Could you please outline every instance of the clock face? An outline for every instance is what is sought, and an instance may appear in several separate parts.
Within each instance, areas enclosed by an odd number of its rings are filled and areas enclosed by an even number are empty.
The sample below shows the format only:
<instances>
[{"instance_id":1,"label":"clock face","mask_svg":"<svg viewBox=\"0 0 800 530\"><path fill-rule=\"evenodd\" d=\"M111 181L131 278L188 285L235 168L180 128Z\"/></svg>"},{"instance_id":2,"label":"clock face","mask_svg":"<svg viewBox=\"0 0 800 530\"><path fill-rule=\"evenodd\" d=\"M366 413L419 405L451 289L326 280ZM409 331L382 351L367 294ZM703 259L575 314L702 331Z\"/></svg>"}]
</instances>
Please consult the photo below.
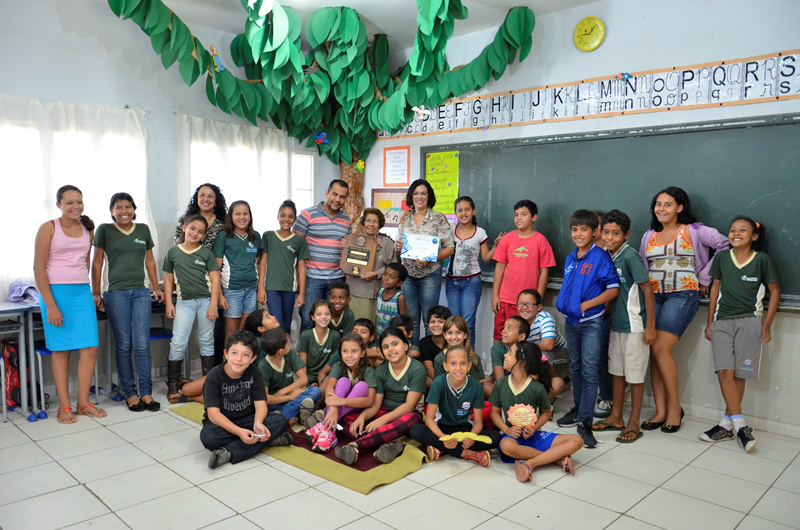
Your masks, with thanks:
<instances>
[{"instance_id":1,"label":"clock face","mask_svg":"<svg viewBox=\"0 0 800 530\"><path fill-rule=\"evenodd\" d=\"M573 41L576 47L582 51L591 51L599 47L603 41L605 34L605 28L603 23L598 17L590 16L581 20L576 26L573 35Z\"/></svg>"}]
</instances>

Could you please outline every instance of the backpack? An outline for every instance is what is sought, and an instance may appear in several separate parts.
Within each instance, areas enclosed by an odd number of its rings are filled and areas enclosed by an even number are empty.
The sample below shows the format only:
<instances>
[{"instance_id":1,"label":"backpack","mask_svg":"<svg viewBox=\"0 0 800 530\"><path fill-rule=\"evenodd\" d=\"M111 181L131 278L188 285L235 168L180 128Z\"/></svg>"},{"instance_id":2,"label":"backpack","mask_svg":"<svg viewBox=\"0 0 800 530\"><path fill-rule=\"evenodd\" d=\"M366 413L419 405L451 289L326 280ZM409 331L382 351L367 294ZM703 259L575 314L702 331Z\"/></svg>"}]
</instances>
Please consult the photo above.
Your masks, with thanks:
<instances>
[{"instance_id":1,"label":"backpack","mask_svg":"<svg viewBox=\"0 0 800 530\"><path fill-rule=\"evenodd\" d=\"M1 398L5 400L8 407L14 407L19 404L16 400L12 398L12 393L18 398L20 391L20 381L18 369L18 354L15 348L9 341L4 339L2 342L2 353L5 370L5 386L6 394Z\"/></svg>"}]
</instances>

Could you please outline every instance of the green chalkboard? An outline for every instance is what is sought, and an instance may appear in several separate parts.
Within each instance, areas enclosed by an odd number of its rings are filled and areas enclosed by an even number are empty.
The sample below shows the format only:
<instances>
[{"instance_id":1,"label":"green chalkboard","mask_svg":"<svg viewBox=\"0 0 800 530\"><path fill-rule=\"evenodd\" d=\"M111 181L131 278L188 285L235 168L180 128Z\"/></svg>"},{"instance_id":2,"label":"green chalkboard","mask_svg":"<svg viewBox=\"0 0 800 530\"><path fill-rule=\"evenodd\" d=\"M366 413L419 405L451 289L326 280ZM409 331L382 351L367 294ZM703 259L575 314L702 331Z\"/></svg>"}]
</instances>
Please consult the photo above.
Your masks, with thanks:
<instances>
[{"instance_id":1,"label":"green chalkboard","mask_svg":"<svg viewBox=\"0 0 800 530\"><path fill-rule=\"evenodd\" d=\"M539 206L539 217L534 227L550 240L558 263L550 272L551 279L562 278L565 256L575 248L569 234L568 220L572 212L581 208L604 211L616 208L626 212L632 219L631 243L638 251L640 240L650 223L649 204L655 192L671 185L682 187L690 196L694 213L705 224L717 228L725 235L733 216L745 214L764 224L767 230L767 252L778 268L782 293L782 306L800 305L800 223L797 212L800 207L800 114L774 117L584 134L422 147L422 175L426 153L445 150L460 150L459 194L473 197L478 211L478 221L493 240L497 233L513 229L513 205L522 198L532 199ZM488 273L494 265L483 265Z\"/></svg>"}]
</instances>

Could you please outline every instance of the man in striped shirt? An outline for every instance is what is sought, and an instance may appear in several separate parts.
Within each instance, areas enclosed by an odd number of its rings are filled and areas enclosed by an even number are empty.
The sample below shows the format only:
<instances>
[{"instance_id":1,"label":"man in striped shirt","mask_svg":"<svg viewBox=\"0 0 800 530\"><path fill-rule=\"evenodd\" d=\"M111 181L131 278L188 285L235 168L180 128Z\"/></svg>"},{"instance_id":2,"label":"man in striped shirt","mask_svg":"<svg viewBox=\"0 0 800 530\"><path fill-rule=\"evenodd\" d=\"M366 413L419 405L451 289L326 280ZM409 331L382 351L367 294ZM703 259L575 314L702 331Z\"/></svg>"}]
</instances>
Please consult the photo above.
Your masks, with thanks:
<instances>
[{"instance_id":1,"label":"man in striped shirt","mask_svg":"<svg viewBox=\"0 0 800 530\"><path fill-rule=\"evenodd\" d=\"M325 200L300 212L294 225L293 230L296 234L306 239L311 258L306 262L306 280L305 303L301 310L301 330L311 329L313 325L309 317L309 311L312 304L319 299L327 299L332 284L345 278L339 266L341 254L340 241L351 232L351 219L342 209L349 191L347 183L339 178L331 181L325 193Z\"/></svg>"}]
</instances>

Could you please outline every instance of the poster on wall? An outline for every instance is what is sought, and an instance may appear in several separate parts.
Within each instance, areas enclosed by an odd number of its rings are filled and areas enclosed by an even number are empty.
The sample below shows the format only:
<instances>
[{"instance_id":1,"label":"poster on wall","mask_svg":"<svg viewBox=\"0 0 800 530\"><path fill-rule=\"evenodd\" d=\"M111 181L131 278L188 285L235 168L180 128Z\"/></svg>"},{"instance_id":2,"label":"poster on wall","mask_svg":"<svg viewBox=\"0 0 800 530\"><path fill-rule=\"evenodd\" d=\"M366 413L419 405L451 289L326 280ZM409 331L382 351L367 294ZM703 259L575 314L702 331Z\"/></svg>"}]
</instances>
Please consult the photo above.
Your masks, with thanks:
<instances>
[{"instance_id":1,"label":"poster on wall","mask_svg":"<svg viewBox=\"0 0 800 530\"><path fill-rule=\"evenodd\" d=\"M386 222L385 227L397 227L399 224L399 219L403 211L410 210L405 202L406 194L407 190L400 188L374 188L372 191L372 207L380 210L384 215Z\"/></svg>"},{"instance_id":2,"label":"poster on wall","mask_svg":"<svg viewBox=\"0 0 800 530\"><path fill-rule=\"evenodd\" d=\"M434 209L438 212L445 214L455 214L454 202L458 197L458 188L460 151L426 153L425 178L431 185L436 196L436 205Z\"/></svg>"},{"instance_id":3,"label":"poster on wall","mask_svg":"<svg viewBox=\"0 0 800 530\"><path fill-rule=\"evenodd\" d=\"M385 187L402 186L408 186L410 183L410 146L398 146L384 148L384 162L383 166L384 170L383 183Z\"/></svg>"}]
</instances>

